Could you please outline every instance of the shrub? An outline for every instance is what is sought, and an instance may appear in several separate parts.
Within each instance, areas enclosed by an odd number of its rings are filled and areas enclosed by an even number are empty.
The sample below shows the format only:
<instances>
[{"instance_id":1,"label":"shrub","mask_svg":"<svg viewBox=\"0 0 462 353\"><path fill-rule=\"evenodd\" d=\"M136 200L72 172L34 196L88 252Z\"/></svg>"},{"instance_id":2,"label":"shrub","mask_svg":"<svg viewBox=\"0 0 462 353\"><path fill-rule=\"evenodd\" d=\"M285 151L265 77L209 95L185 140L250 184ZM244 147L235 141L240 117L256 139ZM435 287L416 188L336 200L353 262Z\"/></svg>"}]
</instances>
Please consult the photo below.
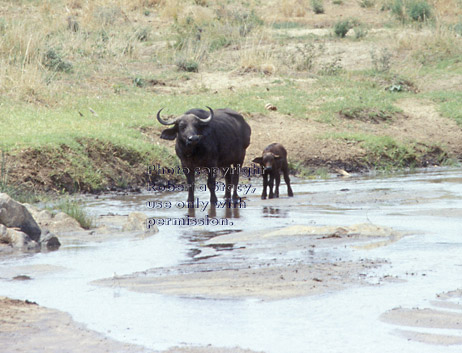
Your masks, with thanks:
<instances>
[{"instance_id":1,"label":"shrub","mask_svg":"<svg viewBox=\"0 0 462 353\"><path fill-rule=\"evenodd\" d=\"M330 62L323 65L319 71L319 74L329 76L334 76L338 75L344 71L344 70L341 64L341 57L336 57L338 58L335 58Z\"/></svg>"},{"instance_id":2,"label":"shrub","mask_svg":"<svg viewBox=\"0 0 462 353\"><path fill-rule=\"evenodd\" d=\"M323 1L321 0L311 0L311 5L312 9L315 14L322 14L326 11L324 11Z\"/></svg>"},{"instance_id":3,"label":"shrub","mask_svg":"<svg viewBox=\"0 0 462 353\"><path fill-rule=\"evenodd\" d=\"M49 69L53 71L60 72L64 72L68 73L72 71L72 64L69 62L65 61L62 59L62 55L56 50L52 48L49 48L45 53L42 60L43 65Z\"/></svg>"},{"instance_id":4,"label":"shrub","mask_svg":"<svg viewBox=\"0 0 462 353\"><path fill-rule=\"evenodd\" d=\"M134 78L133 81L134 86L139 87L144 87L145 85L145 80L142 78L138 76Z\"/></svg>"},{"instance_id":5,"label":"shrub","mask_svg":"<svg viewBox=\"0 0 462 353\"><path fill-rule=\"evenodd\" d=\"M431 18L432 16L431 6L425 1L427 0L416 0L409 2L407 5L407 12L410 18L414 21L424 22L426 20Z\"/></svg>"},{"instance_id":6,"label":"shrub","mask_svg":"<svg viewBox=\"0 0 462 353\"><path fill-rule=\"evenodd\" d=\"M462 36L462 21L460 21L452 27L452 30L457 34L460 36Z\"/></svg>"},{"instance_id":7,"label":"shrub","mask_svg":"<svg viewBox=\"0 0 462 353\"><path fill-rule=\"evenodd\" d=\"M426 0L395 0L390 7L391 12L401 21L404 22L408 20L423 22L431 18L432 16L432 9Z\"/></svg>"},{"instance_id":8,"label":"shrub","mask_svg":"<svg viewBox=\"0 0 462 353\"><path fill-rule=\"evenodd\" d=\"M198 72L199 66L198 62L197 62L194 60L183 59L179 59L176 61L176 65L177 67L180 71L193 72Z\"/></svg>"},{"instance_id":9,"label":"shrub","mask_svg":"<svg viewBox=\"0 0 462 353\"><path fill-rule=\"evenodd\" d=\"M348 20L342 20L337 22L334 26L334 31L335 35L341 38L344 38L349 30L353 27L353 24L351 20L347 19Z\"/></svg>"},{"instance_id":10,"label":"shrub","mask_svg":"<svg viewBox=\"0 0 462 353\"><path fill-rule=\"evenodd\" d=\"M148 41L150 32L148 28L144 28L137 30L135 34L137 40L141 41L139 42L143 42Z\"/></svg>"},{"instance_id":11,"label":"shrub","mask_svg":"<svg viewBox=\"0 0 462 353\"><path fill-rule=\"evenodd\" d=\"M390 6L390 10L394 16L395 15L400 21L404 21L406 17L406 12L404 2L403 0L395 0Z\"/></svg>"},{"instance_id":12,"label":"shrub","mask_svg":"<svg viewBox=\"0 0 462 353\"><path fill-rule=\"evenodd\" d=\"M373 67L374 67L374 71L379 72L389 72L391 67L391 54L387 48L383 48L378 56L375 51L376 50L371 50L370 54Z\"/></svg>"}]
</instances>

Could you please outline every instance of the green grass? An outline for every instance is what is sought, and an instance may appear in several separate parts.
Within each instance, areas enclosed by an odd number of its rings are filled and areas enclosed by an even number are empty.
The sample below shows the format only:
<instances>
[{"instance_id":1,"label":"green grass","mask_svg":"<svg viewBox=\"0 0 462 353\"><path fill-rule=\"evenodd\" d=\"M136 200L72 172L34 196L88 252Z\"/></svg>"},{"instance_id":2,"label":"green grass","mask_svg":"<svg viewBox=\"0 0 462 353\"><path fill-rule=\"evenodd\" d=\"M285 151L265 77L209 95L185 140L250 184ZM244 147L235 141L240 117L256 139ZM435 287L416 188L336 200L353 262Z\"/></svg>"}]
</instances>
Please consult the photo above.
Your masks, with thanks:
<instances>
[{"instance_id":1,"label":"green grass","mask_svg":"<svg viewBox=\"0 0 462 353\"><path fill-rule=\"evenodd\" d=\"M271 27L274 29L286 29L303 28L306 26L297 22L285 21L287 22L276 22L272 23Z\"/></svg>"},{"instance_id":2,"label":"green grass","mask_svg":"<svg viewBox=\"0 0 462 353\"><path fill-rule=\"evenodd\" d=\"M425 95L438 104L439 111L442 115L455 120L458 125L462 127L462 92L458 91L440 91Z\"/></svg>"},{"instance_id":3,"label":"green grass","mask_svg":"<svg viewBox=\"0 0 462 353\"><path fill-rule=\"evenodd\" d=\"M371 167L380 170L391 170L407 168L414 168L426 165L426 159L430 159L434 162L440 164L446 163L451 160L445 151L440 146L432 145L428 146L416 143L412 141L400 142L390 136L381 136L364 133L352 133L345 132L341 133L332 133L323 137L326 138L340 139L359 143L364 150L366 155L362 160Z\"/></svg>"},{"instance_id":4,"label":"green grass","mask_svg":"<svg viewBox=\"0 0 462 353\"><path fill-rule=\"evenodd\" d=\"M398 97L378 86L364 73L324 76L315 83L310 91L301 88L296 82L286 79L268 89L264 87L237 90L233 92L226 91L212 94L207 90L193 94L177 94L173 95L161 94L152 95L142 89L132 87L127 89L123 94L103 97L66 97L60 106L50 108L24 104L19 105L5 100L1 101L3 114L0 120L0 131L2 131L2 144L11 151L27 147L59 147L62 143L76 150L82 147L76 140L83 138L94 139L133 149L141 153L146 153L165 157L165 149L149 143L139 129L143 127L155 127L160 132L162 128L155 118L155 114L160 108L165 107L164 114L178 115L193 107L203 107L207 105L213 108L231 107L237 111L266 113L263 102L271 102L277 106L279 113L303 117L309 115L329 122L340 110L348 108L373 107L380 110L393 112L399 110L392 105ZM97 114L91 113L90 108Z\"/></svg>"},{"instance_id":5,"label":"green grass","mask_svg":"<svg viewBox=\"0 0 462 353\"><path fill-rule=\"evenodd\" d=\"M63 198L55 204L47 206L46 209L53 211L61 211L67 214L71 217L78 221L82 228L87 229L94 227L94 218L88 214L80 203L76 201L72 200L68 198Z\"/></svg>"}]
</instances>

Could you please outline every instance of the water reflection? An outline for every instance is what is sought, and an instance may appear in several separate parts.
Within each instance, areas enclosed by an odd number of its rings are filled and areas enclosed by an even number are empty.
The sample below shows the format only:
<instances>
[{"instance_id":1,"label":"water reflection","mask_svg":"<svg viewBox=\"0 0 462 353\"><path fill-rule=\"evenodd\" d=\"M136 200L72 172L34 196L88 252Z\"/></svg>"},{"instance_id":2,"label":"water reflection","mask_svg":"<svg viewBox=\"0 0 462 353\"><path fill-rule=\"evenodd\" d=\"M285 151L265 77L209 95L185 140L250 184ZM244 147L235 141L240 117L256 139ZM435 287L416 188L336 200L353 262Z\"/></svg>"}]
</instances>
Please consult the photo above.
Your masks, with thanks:
<instances>
[{"instance_id":1,"label":"water reflection","mask_svg":"<svg viewBox=\"0 0 462 353\"><path fill-rule=\"evenodd\" d=\"M285 210L275 207L269 207L265 206L262 210L263 214L263 217L283 218L287 218L288 214L287 210Z\"/></svg>"}]
</instances>

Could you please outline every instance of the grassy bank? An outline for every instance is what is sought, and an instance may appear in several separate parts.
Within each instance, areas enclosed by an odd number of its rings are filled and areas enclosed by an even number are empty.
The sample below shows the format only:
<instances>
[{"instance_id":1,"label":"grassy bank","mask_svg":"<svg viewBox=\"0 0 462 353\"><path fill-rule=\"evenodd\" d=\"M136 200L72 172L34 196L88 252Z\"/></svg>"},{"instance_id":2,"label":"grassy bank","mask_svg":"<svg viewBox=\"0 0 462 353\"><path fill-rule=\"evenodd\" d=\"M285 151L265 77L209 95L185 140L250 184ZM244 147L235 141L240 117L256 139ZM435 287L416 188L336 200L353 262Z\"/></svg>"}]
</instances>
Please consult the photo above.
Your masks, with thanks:
<instances>
[{"instance_id":1,"label":"grassy bank","mask_svg":"<svg viewBox=\"0 0 462 353\"><path fill-rule=\"evenodd\" d=\"M174 165L178 163L171 145L159 139L161 128L154 118L158 109L166 107L165 114L177 115L193 107L230 107L244 114L253 129L248 158L253 157L276 138L286 146L293 164L312 169L341 167L349 170L390 169L444 164L462 157L461 126L462 43L460 35L462 8L459 1L409 2L368 1L314 2L296 0L260 2L145 0L119 1L99 0L90 2L79 0L24 1L0 2L0 107L0 147L5 153L2 170L3 185L24 185L30 189L64 192L95 191L139 186L146 182L146 166L151 164ZM342 24L338 20L340 13L347 19Z\"/></svg>"}]
</instances>

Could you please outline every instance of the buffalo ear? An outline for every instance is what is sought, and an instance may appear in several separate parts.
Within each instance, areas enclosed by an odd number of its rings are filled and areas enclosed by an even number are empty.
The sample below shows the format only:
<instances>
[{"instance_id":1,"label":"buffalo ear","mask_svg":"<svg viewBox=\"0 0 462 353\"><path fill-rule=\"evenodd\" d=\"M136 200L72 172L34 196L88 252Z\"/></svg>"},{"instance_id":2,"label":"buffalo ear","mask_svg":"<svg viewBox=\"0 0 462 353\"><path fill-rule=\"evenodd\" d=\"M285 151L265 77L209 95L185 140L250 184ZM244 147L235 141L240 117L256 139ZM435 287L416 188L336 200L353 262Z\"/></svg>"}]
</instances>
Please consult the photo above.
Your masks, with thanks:
<instances>
[{"instance_id":1,"label":"buffalo ear","mask_svg":"<svg viewBox=\"0 0 462 353\"><path fill-rule=\"evenodd\" d=\"M160 137L162 139L170 140L174 140L176 138L178 130L177 126L175 125L174 127L163 130Z\"/></svg>"},{"instance_id":2,"label":"buffalo ear","mask_svg":"<svg viewBox=\"0 0 462 353\"><path fill-rule=\"evenodd\" d=\"M262 157L258 157L252 160L254 161L251 162L259 164L263 164L263 162Z\"/></svg>"}]
</instances>

